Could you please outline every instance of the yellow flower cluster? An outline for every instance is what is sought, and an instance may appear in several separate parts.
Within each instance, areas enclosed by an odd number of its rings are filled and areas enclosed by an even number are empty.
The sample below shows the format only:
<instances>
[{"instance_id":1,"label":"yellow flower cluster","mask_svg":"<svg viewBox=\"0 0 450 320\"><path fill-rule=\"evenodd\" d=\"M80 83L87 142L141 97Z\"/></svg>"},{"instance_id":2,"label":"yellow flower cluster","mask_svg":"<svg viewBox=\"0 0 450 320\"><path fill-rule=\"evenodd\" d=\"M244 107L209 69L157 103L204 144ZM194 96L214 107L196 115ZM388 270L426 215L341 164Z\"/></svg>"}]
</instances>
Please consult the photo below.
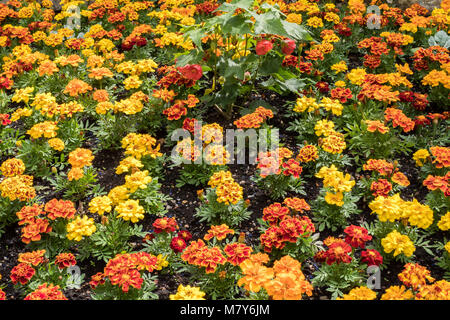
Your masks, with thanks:
<instances>
[{"instance_id":1,"label":"yellow flower cluster","mask_svg":"<svg viewBox=\"0 0 450 320\"><path fill-rule=\"evenodd\" d=\"M125 173L130 171L133 173L143 167L143 165L141 161L131 156L128 156L120 162L116 169L116 174L120 174Z\"/></svg>"},{"instance_id":2,"label":"yellow flower cluster","mask_svg":"<svg viewBox=\"0 0 450 320\"><path fill-rule=\"evenodd\" d=\"M178 287L176 294L172 294L169 296L170 300L204 300L205 292L201 291L199 287L192 287L189 285L183 286L181 283Z\"/></svg>"},{"instance_id":3,"label":"yellow flower cluster","mask_svg":"<svg viewBox=\"0 0 450 320\"><path fill-rule=\"evenodd\" d=\"M334 193L327 191L325 197L325 201L329 204L340 206L344 205L343 196L344 198L343 192L350 192L355 184L355 180L351 180L351 177L348 173L344 175L344 173L340 171L333 165L329 167L322 167L319 171L315 176L319 178L323 179L323 183L324 187L332 189Z\"/></svg>"},{"instance_id":4,"label":"yellow flower cluster","mask_svg":"<svg viewBox=\"0 0 450 320\"><path fill-rule=\"evenodd\" d=\"M84 236L91 236L97 229L94 222L93 218L88 218L88 216L82 216L84 217L77 216L75 219L68 223L66 228L67 232L67 238L70 240L81 241Z\"/></svg>"},{"instance_id":5,"label":"yellow flower cluster","mask_svg":"<svg viewBox=\"0 0 450 320\"><path fill-rule=\"evenodd\" d=\"M386 253L390 253L390 252L394 251L393 256L395 257L398 255L403 253L407 257L411 257L415 250L414 244L407 235L403 235L396 230L391 231L386 237L381 240L381 243Z\"/></svg>"},{"instance_id":6,"label":"yellow flower cluster","mask_svg":"<svg viewBox=\"0 0 450 320\"><path fill-rule=\"evenodd\" d=\"M306 111L308 112L312 112L322 107L327 111L331 111L335 115L339 116L342 114L343 106L338 100L325 97L321 99L320 103L317 103L315 97L311 97L301 96L303 97L297 98L296 103L293 110L295 112L301 113Z\"/></svg>"},{"instance_id":7,"label":"yellow flower cluster","mask_svg":"<svg viewBox=\"0 0 450 320\"><path fill-rule=\"evenodd\" d=\"M144 219L144 215L145 211L143 207L139 205L139 200L131 200L131 199L124 202L121 202L115 209L118 213L117 217L121 218L126 221L130 221L134 223L138 222L140 220Z\"/></svg>"},{"instance_id":8,"label":"yellow flower cluster","mask_svg":"<svg viewBox=\"0 0 450 320\"><path fill-rule=\"evenodd\" d=\"M441 83L445 88L450 89L450 76L446 71L436 70L432 70L432 71L427 74L427 75L423 77L422 82L423 85L428 85L434 87L438 87Z\"/></svg>"},{"instance_id":9,"label":"yellow flower cluster","mask_svg":"<svg viewBox=\"0 0 450 320\"><path fill-rule=\"evenodd\" d=\"M112 206L111 208L112 203L111 199L107 196L97 196L99 197L94 197L89 203L89 211L92 213L96 213L100 215L102 215L106 212L111 212L112 208Z\"/></svg>"},{"instance_id":10,"label":"yellow flower cluster","mask_svg":"<svg viewBox=\"0 0 450 320\"><path fill-rule=\"evenodd\" d=\"M43 121L45 122L38 123L28 130L27 133L28 134L34 139L38 139L41 137L49 138L53 138L57 135L56 131L58 130L57 123L58 122L50 121Z\"/></svg>"},{"instance_id":11,"label":"yellow flower cluster","mask_svg":"<svg viewBox=\"0 0 450 320\"><path fill-rule=\"evenodd\" d=\"M411 225L426 229L433 223L433 210L427 205L420 204L415 198L411 201L404 201L398 193L393 196L386 197L380 196L377 197L368 205L372 212L377 214L380 221L384 222L388 221L393 222L397 220L401 220L408 221Z\"/></svg>"},{"instance_id":12,"label":"yellow flower cluster","mask_svg":"<svg viewBox=\"0 0 450 320\"><path fill-rule=\"evenodd\" d=\"M363 286L359 287L357 287L352 289L348 294L344 294L342 298L338 298L335 300L375 300L377 296L377 293L367 287Z\"/></svg>"},{"instance_id":13,"label":"yellow flower cluster","mask_svg":"<svg viewBox=\"0 0 450 320\"><path fill-rule=\"evenodd\" d=\"M160 146L159 144L156 148L154 148L156 144L156 139L147 134L141 134L131 133L122 139L122 148L126 149L125 154L130 155L134 157L139 160L143 157L148 156L154 159L163 155L159 152Z\"/></svg>"},{"instance_id":14,"label":"yellow flower cluster","mask_svg":"<svg viewBox=\"0 0 450 320\"><path fill-rule=\"evenodd\" d=\"M231 172L222 170L217 172L212 175L208 183L215 191L217 196L217 202L224 203L228 205L231 203L236 204L243 199L243 188L236 182L234 180L231 174Z\"/></svg>"},{"instance_id":15,"label":"yellow flower cluster","mask_svg":"<svg viewBox=\"0 0 450 320\"><path fill-rule=\"evenodd\" d=\"M124 186L132 193L136 192L139 189L143 189L147 188L147 184L149 184L152 180L152 179L148 174L148 170L143 170L145 171L137 171L129 175L125 176L125 182Z\"/></svg>"},{"instance_id":16,"label":"yellow flower cluster","mask_svg":"<svg viewBox=\"0 0 450 320\"><path fill-rule=\"evenodd\" d=\"M437 224L438 228L443 231L445 231L450 230L450 211L444 215L442 216Z\"/></svg>"},{"instance_id":17,"label":"yellow flower cluster","mask_svg":"<svg viewBox=\"0 0 450 320\"><path fill-rule=\"evenodd\" d=\"M0 167L0 171L3 176L8 177L12 177L14 176L23 174L25 170L25 166L22 160L20 159L15 158L11 158L3 162Z\"/></svg>"},{"instance_id":18,"label":"yellow flower cluster","mask_svg":"<svg viewBox=\"0 0 450 320\"><path fill-rule=\"evenodd\" d=\"M430 156L428 150L424 149L420 149L414 153L413 156L413 160L415 160L416 164L416 166L420 166L419 167L423 166L425 162Z\"/></svg>"}]
</instances>

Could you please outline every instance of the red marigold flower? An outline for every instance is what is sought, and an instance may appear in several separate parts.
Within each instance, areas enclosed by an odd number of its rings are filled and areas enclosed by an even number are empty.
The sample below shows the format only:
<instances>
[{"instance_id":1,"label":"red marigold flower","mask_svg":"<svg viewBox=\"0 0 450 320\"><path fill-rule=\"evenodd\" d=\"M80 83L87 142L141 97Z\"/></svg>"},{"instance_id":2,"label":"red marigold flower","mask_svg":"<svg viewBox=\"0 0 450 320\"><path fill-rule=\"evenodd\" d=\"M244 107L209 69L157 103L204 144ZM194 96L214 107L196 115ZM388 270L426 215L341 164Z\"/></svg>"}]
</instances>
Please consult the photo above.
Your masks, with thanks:
<instances>
[{"instance_id":1,"label":"red marigold flower","mask_svg":"<svg viewBox=\"0 0 450 320\"><path fill-rule=\"evenodd\" d=\"M76 261L75 256L71 253L62 253L58 255L57 255L55 259L55 263L58 267L60 269L68 268L68 267L76 265Z\"/></svg>"},{"instance_id":2,"label":"red marigold flower","mask_svg":"<svg viewBox=\"0 0 450 320\"><path fill-rule=\"evenodd\" d=\"M24 206L20 211L16 213L16 215L20 221L19 222L18 224L21 225L32 222L34 222L35 218L44 213L42 209L43 206L35 203L31 206Z\"/></svg>"},{"instance_id":3,"label":"red marigold flower","mask_svg":"<svg viewBox=\"0 0 450 320\"><path fill-rule=\"evenodd\" d=\"M381 265L383 262L383 258L380 253L376 250L372 249L369 249L361 252L362 261L368 264L368 266L374 265L377 266Z\"/></svg>"},{"instance_id":4,"label":"red marigold flower","mask_svg":"<svg viewBox=\"0 0 450 320\"><path fill-rule=\"evenodd\" d=\"M6 300L6 296L5 292L1 289L0 290L0 301L2 301Z\"/></svg>"},{"instance_id":5,"label":"red marigold flower","mask_svg":"<svg viewBox=\"0 0 450 320\"><path fill-rule=\"evenodd\" d=\"M182 230L178 232L178 236L182 238L186 242L190 241L192 239L192 235L189 231L185 230Z\"/></svg>"},{"instance_id":6,"label":"red marigold flower","mask_svg":"<svg viewBox=\"0 0 450 320\"><path fill-rule=\"evenodd\" d=\"M45 284L40 285L37 289L25 297L24 300L68 300L64 295L59 286L55 286L52 284L43 283Z\"/></svg>"},{"instance_id":7,"label":"red marigold flower","mask_svg":"<svg viewBox=\"0 0 450 320\"><path fill-rule=\"evenodd\" d=\"M325 250L320 250L322 251L318 251L314 256L314 260L317 262L322 263L326 261L327 257L326 252Z\"/></svg>"},{"instance_id":8,"label":"red marigold flower","mask_svg":"<svg viewBox=\"0 0 450 320\"><path fill-rule=\"evenodd\" d=\"M299 178L301 173L302 173L302 168L299 163L293 159L289 159L288 161L282 164L283 169L284 167L283 174L287 176L290 175L294 176L295 178Z\"/></svg>"},{"instance_id":9,"label":"red marigold flower","mask_svg":"<svg viewBox=\"0 0 450 320\"><path fill-rule=\"evenodd\" d=\"M194 65L186 65L183 67L178 67L178 71L186 78L192 80L199 80L202 76L203 73L202 68L200 65L196 64Z\"/></svg>"},{"instance_id":10,"label":"red marigold flower","mask_svg":"<svg viewBox=\"0 0 450 320\"><path fill-rule=\"evenodd\" d=\"M352 247L346 243L344 242L336 242L331 244L325 254L326 254L326 262L328 265L332 265L334 263L350 263L352 259L348 254L352 252Z\"/></svg>"},{"instance_id":11,"label":"red marigold flower","mask_svg":"<svg viewBox=\"0 0 450 320\"><path fill-rule=\"evenodd\" d=\"M163 109L163 114L167 116L168 120L179 120L183 115L184 117L187 113L187 109L188 108L184 107L184 102L177 100L175 104L168 108L164 110Z\"/></svg>"},{"instance_id":12,"label":"red marigold flower","mask_svg":"<svg viewBox=\"0 0 450 320\"><path fill-rule=\"evenodd\" d=\"M346 234L345 242L355 248L365 248L365 244L366 242L371 240L372 236L368 234L368 230L362 227L352 225L345 228L344 231Z\"/></svg>"},{"instance_id":13,"label":"red marigold flower","mask_svg":"<svg viewBox=\"0 0 450 320\"><path fill-rule=\"evenodd\" d=\"M439 189L443 192L445 192L446 191L448 187L448 183L446 178L444 177L428 175L426 179L423 181L423 185L427 187L428 189L433 191L434 190Z\"/></svg>"},{"instance_id":14,"label":"red marigold flower","mask_svg":"<svg viewBox=\"0 0 450 320\"><path fill-rule=\"evenodd\" d=\"M9 118L9 114L0 114L0 120L1 124L5 126L10 124L11 122L11 120Z\"/></svg>"},{"instance_id":15,"label":"red marigold flower","mask_svg":"<svg viewBox=\"0 0 450 320\"><path fill-rule=\"evenodd\" d=\"M176 218L171 218L166 217L162 218L156 219L154 223L153 222L154 232L157 234L162 232L166 232L168 233L173 232L179 228L179 227L175 219Z\"/></svg>"},{"instance_id":16,"label":"red marigold flower","mask_svg":"<svg viewBox=\"0 0 450 320\"><path fill-rule=\"evenodd\" d=\"M258 42L255 48L255 51L257 55L264 55L268 53L273 47L273 45L271 41L265 40L263 40Z\"/></svg>"},{"instance_id":17,"label":"red marigold flower","mask_svg":"<svg viewBox=\"0 0 450 320\"><path fill-rule=\"evenodd\" d=\"M346 103L349 98L350 100L353 96L351 90L348 88L341 88L339 87L332 90L331 91L331 96L333 99L337 99L342 103Z\"/></svg>"},{"instance_id":18,"label":"red marigold flower","mask_svg":"<svg viewBox=\"0 0 450 320\"><path fill-rule=\"evenodd\" d=\"M304 236L302 237L307 237L312 234L316 230L313 224L309 218L305 216L302 217L290 217L286 218L279 223L280 231L281 229L282 237L283 241L287 241L290 242L295 243L299 237Z\"/></svg>"},{"instance_id":19,"label":"red marigold flower","mask_svg":"<svg viewBox=\"0 0 450 320\"><path fill-rule=\"evenodd\" d=\"M264 251L270 253L272 250L272 248L281 249L285 246L285 243L283 238L283 234L284 234L281 228L276 226L272 226L274 227L269 227L260 237L261 246L264 248Z\"/></svg>"},{"instance_id":20,"label":"red marigold flower","mask_svg":"<svg viewBox=\"0 0 450 320\"><path fill-rule=\"evenodd\" d=\"M27 244L31 242L32 241L39 241L41 238L41 233L47 233L51 232L52 228L49 226L49 222L47 220L43 219L34 219L34 220L22 228L22 241Z\"/></svg>"},{"instance_id":21,"label":"red marigold flower","mask_svg":"<svg viewBox=\"0 0 450 320\"><path fill-rule=\"evenodd\" d=\"M174 237L171 241L170 246L175 253L179 253L183 251L186 247L187 246L185 240L181 237Z\"/></svg>"},{"instance_id":22,"label":"red marigold flower","mask_svg":"<svg viewBox=\"0 0 450 320\"><path fill-rule=\"evenodd\" d=\"M200 239L196 241L191 241L188 247L186 247L181 256L182 260L187 262L190 264L197 264L198 262L199 253L200 253L207 249L207 247L205 243L202 239Z\"/></svg>"},{"instance_id":23,"label":"red marigold flower","mask_svg":"<svg viewBox=\"0 0 450 320\"><path fill-rule=\"evenodd\" d=\"M372 193L374 197L380 196L387 197L389 193L392 189L392 186L390 182L385 179L380 179L376 181L374 181L372 182L370 190L374 193Z\"/></svg>"},{"instance_id":24,"label":"red marigold flower","mask_svg":"<svg viewBox=\"0 0 450 320\"><path fill-rule=\"evenodd\" d=\"M99 272L97 273L91 277L91 281L89 283L92 289L94 289L99 285L104 284L105 282L104 274L101 272Z\"/></svg>"},{"instance_id":25,"label":"red marigold flower","mask_svg":"<svg viewBox=\"0 0 450 320\"><path fill-rule=\"evenodd\" d=\"M288 208L283 206L279 203L277 202L263 209L263 218L261 218L265 221L268 221L271 226L275 225L290 213Z\"/></svg>"},{"instance_id":26,"label":"red marigold flower","mask_svg":"<svg viewBox=\"0 0 450 320\"><path fill-rule=\"evenodd\" d=\"M18 282L23 285L24 285L33 277L35 273L35 269L30 266L29 264L25 263L21 263L17 265L11 270L11 272L10 277L12 281L13 284L17 284Z\"/></svg>"},{"instance_id":27,"label":"red marigold flower","mask_svg":"<svg viewBox=\"0 0 450 320\"><path fill-rule=\"evenodd\" d=\"M315 85L318 90L322 93L324 94L328 93L329 89L329 85L328 83L323 81L320 81L315 84Z\"/></svg>"},{"instance_id":28,"label":"red marigold flower","mask_svg":"<svg viewBox=\"0 0 450 320\"><path fill-rule=\"evenodd\" d=\"M73 203L69 200L62 200L52 199L45 205L44 209L46 212L49 219L54 220L58 218L71 219L73 218L76 212L76 210Z\"/></svg>"},{"instance_id":29,"label":"red marigold flower","mask_svg":"<svg viewBox=\"0 0 450 320\"><path fill-rule=\"evenodd\" d=\"M202 253L198 258L199 262L198 266L205 267L205 272L208 273L214 273L216 269L218 264L223 264L227 261L218 247L214 247L212 248L208 248L202 252Z\"/></svg>"},{"instance_id":30,"label":"red marigold flower","mask_svg":"<svg viewBox=\"0 0 450 320\"><path fill-rule=\"evenodd\" d=\"M252 248L242 243L233 243L225 246L224 251L228 257L227 260L229 262L233 265L237 266L238 265L250 257L253 250Z\"/></svg>"},{"instance_id":31,"label":"red marigold flower","mask_svg":"<svg viewBox=\"0 0 450 320\"><path fill-rule=\"evenodd\" d=\"M294 51L296 47L296 44L294 40L290 39L285 39L287 40L283 40L282 45L282 53L286 55L291 55Z\"/></svg>"}]
</instances>

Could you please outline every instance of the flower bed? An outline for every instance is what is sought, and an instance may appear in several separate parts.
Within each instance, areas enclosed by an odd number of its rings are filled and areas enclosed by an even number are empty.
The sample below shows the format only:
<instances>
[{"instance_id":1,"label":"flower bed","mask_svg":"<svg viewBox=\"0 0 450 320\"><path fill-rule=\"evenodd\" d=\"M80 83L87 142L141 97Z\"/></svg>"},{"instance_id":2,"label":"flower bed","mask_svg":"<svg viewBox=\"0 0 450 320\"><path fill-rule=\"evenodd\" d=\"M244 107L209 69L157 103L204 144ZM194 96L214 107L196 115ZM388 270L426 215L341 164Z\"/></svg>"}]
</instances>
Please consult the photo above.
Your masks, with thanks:
<instances>
[{"instance_id":1,"label":"flower bed","mask_svg":"<svg viewBox=\"0 0 450 320\"><path fill-rule=\"evenodd\" d=\"M431 12L417 4L403 10L378 1L368 4L358 0L335 4L330 1L197 1L193 0L139 1L61 1L61 9L55 12L52 1L31 2L12 0L0 5L0 262L0 300L169 299L175 300L216 299L298 300L302 299L387 300L449 300L450 292L449 119L450 77L450 2L445 0Z\"/></svg>"}]
</instances>

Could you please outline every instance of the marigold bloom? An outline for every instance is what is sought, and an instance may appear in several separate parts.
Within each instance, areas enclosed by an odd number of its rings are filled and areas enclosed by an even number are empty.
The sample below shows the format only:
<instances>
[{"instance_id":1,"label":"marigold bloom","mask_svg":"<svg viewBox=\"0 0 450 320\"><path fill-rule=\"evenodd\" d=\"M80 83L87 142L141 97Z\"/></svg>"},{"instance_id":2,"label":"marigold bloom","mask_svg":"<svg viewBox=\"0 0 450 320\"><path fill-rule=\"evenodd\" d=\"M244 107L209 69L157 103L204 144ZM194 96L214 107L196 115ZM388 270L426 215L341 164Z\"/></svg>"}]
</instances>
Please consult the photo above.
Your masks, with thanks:
<instances>
[{"instance_id":1,"label":"marigold bloom","mask_svg":"<svg viewBox=\"0 0 450 320\"><path fill-rule=\"evenodd\" d=\"M164 217L165 218L160 218L156 219L154 223L152 225L154 228L154 232L158 234L163 232L170 233L175 231L179 229L179 227L175 219L176 218L172 218Z\"/></svg>"},{"instance_id":2,"label":"marigold bloom","mask_svg":"<svg viewBox=\"0 0 450 320\"><path fill-rule=\"evenodd\" d=\"M435 163L436 168L450 167L450 148L444 147L435 146L430 148L430 150L435 159L432 163Z\"/></svg>"},{"instance_id":3,"label":"marigold bloom","mask_svg":"<svg viewBox=\"0 0 450 320\"><path fill-rule=\"evenodd\" d=\"M73 151L69 153L69 157L68 162L74 167L83 168L81 167L87 166L91 166L93 161L94 157L91 150L82 148L78 148Z\"/></svg>"},{"instance_id":4,"label":"marigold bloom","mask_svg":"<svg viewBox=\"0 0 450 320\"><path fill-rule=\"evenodd\" d=\"M373 181L371 185L370 189L373 193L372 192L373 196L378 197L378 196L387 197L392 189L392 186L390 182L385 179L378 179L377 181Z\"/></svg>"},{"instance_id":5,"label":"marigold bloom","mask_svg":"<svg viewBox=\"0 0 450 320\"><path fill-rule=\"evenodd\" d=\"M384 125L383 123L377 120L374 121L370 120L366 120L365 122L367 126L367 131L372 132L378 131L379 133L384 134L388 132L389 130L389 128L385 126Z\"/></svg>"},{"instance_id":6,"label":"marigold bloom","mask_svg":"<svg viewBox=\"0 0 450 320\"><path fill-rule=\"evenodd\" d=\"M183 286L181 283L178 287L176 294L171 294L169 297L170 300L205 300L204 295L205 297L205 293L201 291L199 287L192 287L189 285Z\"/></svg>"},{"instance_id":7,"label":"marigold bloom","mask_svg":"<svg viewBox=\"0 0 450 320\"><path fill-rule=\"evenodd\" d=\"M44 250L38 250L30 252L27 252L19 254L18 259L19 262L29 264L34 266L38 265L44 261L44 255L46 251L46 250L42 249Z\"/></svg>"},{"instance_id":8,"label":"marigold bloom","mask_svg":"<svg viewBox=\"0 0 450 320\"><path fill-rule=\"evenodd\" d=\"M89 236L93 234L97 229L93 219L86 216L82 217L78 216L73 220L67 224L67 238L70 240L81 241L84 236Z\"/></svg>"},{"instance_id":9,"label":"marigold bloom","mask_svg":"<svg viewBox=\"0 0 450 320\"><path fill-rule=\"evenodd\" d=\"M30 243L32 241L37 241L41 240L41 234L43 233L47 233L51 232L52 228L49 225L49 224L48 220L42 219L34 219L32 220L27 222L27 224L23 227L21 231L22 233L22 241L26 244Z\"/></svg>"},{"instance_id":10,"label":"marigold bloom","mask_svg":"<svg viewBox=\"0 0 450 320\"><path fill-rule=\"evenodd\" d=\"M111 212L112 208L112 203L111 199L107 196L97 196L99 197L94 197L89 203L89 212L94 213L98 213L96 214L102 215L106 212Z\"/></svg>"},{"instance_id":11,"label":"marigold bloom","mask_svg":"<svg viewBox=\"0 0 450 320\"><path fill-rule=\"evenodd\" d=\"M204 240L208 241L212 239L213 238L215 238L220 241L225 239L226 238L228 234L234 234L234 230L230 229L226 224L223 224L219 225L215 225L211 226L207 233L204 237Z\"/></svg>"},{"instance_id":12,"label":"marigold bloom","mask_svg":"<svg viewBox=\"0 0 450 320\"><path fill-rule=\"evenodd\" d=\"M63 92L64 93L69 93L69 95L73 97L77 97L80 95L92 90L91 86L85 82L79 79L73 79L68 83Z\"/></svg>"},{"instance_id":13,"label":"marigold bloom","mask_svg":"<svg viewBox=\"0 0 450 320\"><path fill-rule=\"evenodd\" d=\"M433 282L435 279L430 275L430 271L424 267L416 263L407 263L404 267L403 271L397 275L399 279L405 286L410 287L416 290L420 287L427 284L426 281Z\"/></svg>"},{"instance_id":14,"label":"marigold bloom","mask_svg":"<svg viewBox=\"0 0 450 320\"><path fill-rule=\"evenodd\" d=\"M450 230L450 211L449 211L444 215L442 216L437 224L437 225L440 230L445 231Z\"/></svg>"},{"instance_id":15,"label":"marigold bloom","mask_svg":"<svg viewBox=\"0 0 450 320\"><path fill-rule=\"evenodd\" d=\"M58 254L55 259L55 263L58 267L60 269L68 268L68 267L77 265L76 264L76 261L75 256L71 253L60 253L62 254Z\"/></svg>"},{"instance_id":16,"label":"marigold bloom","mask_svg":"<svg viewBox=\"0 0 450 320\"><path fill-rule=\"evenodd\" d=\"M371 240L372 238L373 237L368 234L368 230L362 227L357 226L353 225L350 225L344 229L344 233L346 234L345 242L352 246L352 247L357 248L359 247L363 249L365 248L365 244L366 242Z\"/></svg>"},{"instance_id":17,"label":"marigold bloom","mask_svg":"<svg viewBox=\"0 0 450 320\"><path fill-rule=\"evenodd\" d=\"M228 256L227 261L236 266L242 263L242 262L250 257L253 250L252 248L242 243L230 243L232 244L227 244L224 249L225 254L226 252L227 258Z\"/></svg>"},{"instance_id":18,"label":"marigold bloom","mask_svg":"<svg viewBox=\"0 0 450 320\"><path fill-rule=\"evenodd\" d=\"M306 163L308 162L317 160L319 158L318 153L317 147L313 145L306 145L300 149L298 154L296 158L297 161Z\"/></svg>"},{"instance_id":19,"label":"marigold bloom","mask_svg":"<svg viewBox=\"0 0 450 320\"><path fill-rule=\"evenodd\" d=\"M183 251L186 247L187 246L185 240L181 237L173 237L170 244L171 249L176 253L179 253Z\"/></svg>"},{"instance_id":20,"label":"marigold bloom","mask_svg":"<svg viewBox=\"0 0 450 320\"><path fill-rule=\"evenodd\" d=\"M11 272L10 277L13 284L15 284L19 283L23 285L27 284L29 280L33 277L35 273L35 269L30 266L29 264L25 263L21 263L17 265L11 270Z\"/></svg>"},{"instance_id":21,"label":"marigold bloom","mask_svg":"<svg viewBox=\"0 0 450 320\"><path fill-rule=\"evenodd\" d=\"M274 272L272 268L268 268L256 262L254 262L250 259L247 259L239 265L241 269L244 276L238 280L237 285L240 286L244 286L245 290L253 292L259 292L267 281L269 281L274 277Z\"/></svg>"},{"instance_id":22,"label":"marigold bloom","mask_svg":"<svg viewBox=\"0 0 450 320\"><path fill-rule=\"evenodd\" d=\"M352 247L346 243L344 242L335 242L329 246L327 251L325 253L326 261L325 261L328 265L332 265L334 263L350 263L352 259L352 257L348 254L352 252Z\"/></svg>"},{"instance_id":23,"label":"marigold bloom","mask_svg":"<svg viewBox=\"0 0 450 320\"><path fill-rule=\"evenodd\" d=\"M368 264L368 266L374 265L377 266L381 265L383 262L383 258L380 253L376 250L372 249L367 249L369 250L362 251L361 254L362 262L364 262Z\"/></svg>"},{"instance_id":24,"label":"marigold bloom","mask_svg":"<svg viewBox=\"0 0 450 320\"><path fill-rule=\"evenodd\" d=\"M415 297L416 300L450 300L450 282L445 280L441 280L429 285L424 285L419 288L417 293Z\"/></svg>"},{"instance_id":25,"label":"marigold bloom","mask_svg":"<svg viewBox=\"0 0 450 320\"><path fill-rule=\"evenodd\" d=\"M419 167L423 166L425 162L430 156L428 150L424 149L420 149L413 154L413 160L415 160L416 164L416 166L420 166Z\"/></svg>"},{"instance_id":26,"label":"marigold bloom","mask_svg":"<svg viewBox=\"0 0 450 320\"><path fill-rule=\"evenodd\" d=\"M378 294L374 291L364 286L360 286L362 287L353 288L348 294L344 294L342 298L337 298L337 300L375 300L377 295Z\"/></svg>"},{"instance_id":27,"label":"marigold bloom","mask_svg":"<svg viewBox=\"0 0 450 320\"><path fill-rule=\"evenodd\" d=\"M403 253L407 257L411 257L415 250L414 244L407 235L400 234L397 230L393 230L393 231L389 233L386 237L381 240L381 243L386 253L390 253L394 250L393 255L395 257L398 255Z\"/></svg>"},{"instance_id":28,"label":"marigold bloom","mask_svg":"<svg viewBox=\"0 0 450 320\"><path fill-rule=\"evenodd\" d=\"M21 159L13 158L12 158L3 162L0 167L0 171L3 176L8 177L12 177L17 175L21 175L24 173L25 169L25 165Z\"/></svg>"},{"instance_id":29,"label":"marigold bloom","mask_svg":"<svg viewBox=\"0 0 450 320\"><path fill-rule=\"evenodd\" d=\"M303 213L303 211L308 211L310 210L310 206L306 202L304 199L296 198L298 197L295 197L291 198L285 198L285 200L283 202L286 206L298 212L299 213Z\"/></svg>"},{"instance_id":30,"label":"marigold bloom","mask_svg":"<svg viewBox=\"0 0 450 320\"><path fill-rule=\"evenodd\" d=\"M391 286L385 290L385 293L381 296L380 300L412 300L414 296L411 290L406 290L405 286L401 285L403 286Z\"/></svg>"},{"instance_id":31,"label":"marigold bloom","mask_svg":"<svg viewBox=\"0 0 450 320\"><path fill-rule=\"evenodd\" d=\"M76 212L76 210L73 203L69 200L61 200L53 199L46 203L44 209L47 213L47 217L52 220L56 220L58 218L68 219L72 219L74 216Z\"/></svg>"},{"instance_id":32,"label":"marigold bloom","mask_svg":"<svg viewBox=\"0 0 450 320\"><path fill-rule=\"evenodd\" d=\"M124 201L118 204L115 209L118 213L117 217L122 219L126 221L131 221L132 223L136 223L140 220L144 219L144 215L145 211L143 207L139 205L139 200L131 200L132 199Z\"/></svg>"},{"instance_id":33,"label":"marigold bloom","mask_svg":"<svg viewBox=\"0 0 450 320\"><path fill-rule=\"evenodd\" d=\"M68 300L64 295L59 286L55 286L52 284L43 283L45 284L40 285L36 290L29 294L23 299L25 300Z\"/></svg>"}]
</instances>

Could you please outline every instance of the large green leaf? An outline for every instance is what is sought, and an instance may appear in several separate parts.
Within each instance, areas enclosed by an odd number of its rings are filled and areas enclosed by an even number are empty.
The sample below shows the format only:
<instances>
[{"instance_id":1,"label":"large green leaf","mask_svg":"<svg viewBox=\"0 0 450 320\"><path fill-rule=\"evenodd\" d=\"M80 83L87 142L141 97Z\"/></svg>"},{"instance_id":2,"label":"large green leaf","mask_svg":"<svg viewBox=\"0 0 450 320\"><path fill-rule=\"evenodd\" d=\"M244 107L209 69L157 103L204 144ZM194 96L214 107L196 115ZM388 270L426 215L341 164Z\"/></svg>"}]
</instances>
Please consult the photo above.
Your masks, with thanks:
<instances>
[{"instance_id":1,"label":"large green leaf","mask_svg":"<svg viewBox=\"0 0 450 320\"><path fill-rule=\"evenodd\" d=\"M251 20L245 18L244 16L240 15L236 15L226 20L222 26L222 29L223 33L228 34L238 34L242 35L246 34L251 33L251 24L252 24Z\"/></svg>"},{"instance_id":2,"label":"large green leaf","mask_svg":"<svg viewBox=\"0 0 450 320\"><path fill-rule=\"evenodd\" d=\"M240 9L248 10L253 4L254 0L236 0L238 1L233 1L230 3L224 3L219 7L216 10L216 11L233 12L237 9L239 8Z\"/></svg>"},{"instance_id":3,"label":"large green leaf","mask_svg":"<svg viewBox=\"0 0 450 320\"><path fill-rule=\"evenodd\" d=\"M295 23L287 22L289 21L282 20L281 22L288 35L286 36L292 39L297 40L312 41L313 39L311 35L308 30L305 29L301 26Z\"/></svg>"}]
</instances>

